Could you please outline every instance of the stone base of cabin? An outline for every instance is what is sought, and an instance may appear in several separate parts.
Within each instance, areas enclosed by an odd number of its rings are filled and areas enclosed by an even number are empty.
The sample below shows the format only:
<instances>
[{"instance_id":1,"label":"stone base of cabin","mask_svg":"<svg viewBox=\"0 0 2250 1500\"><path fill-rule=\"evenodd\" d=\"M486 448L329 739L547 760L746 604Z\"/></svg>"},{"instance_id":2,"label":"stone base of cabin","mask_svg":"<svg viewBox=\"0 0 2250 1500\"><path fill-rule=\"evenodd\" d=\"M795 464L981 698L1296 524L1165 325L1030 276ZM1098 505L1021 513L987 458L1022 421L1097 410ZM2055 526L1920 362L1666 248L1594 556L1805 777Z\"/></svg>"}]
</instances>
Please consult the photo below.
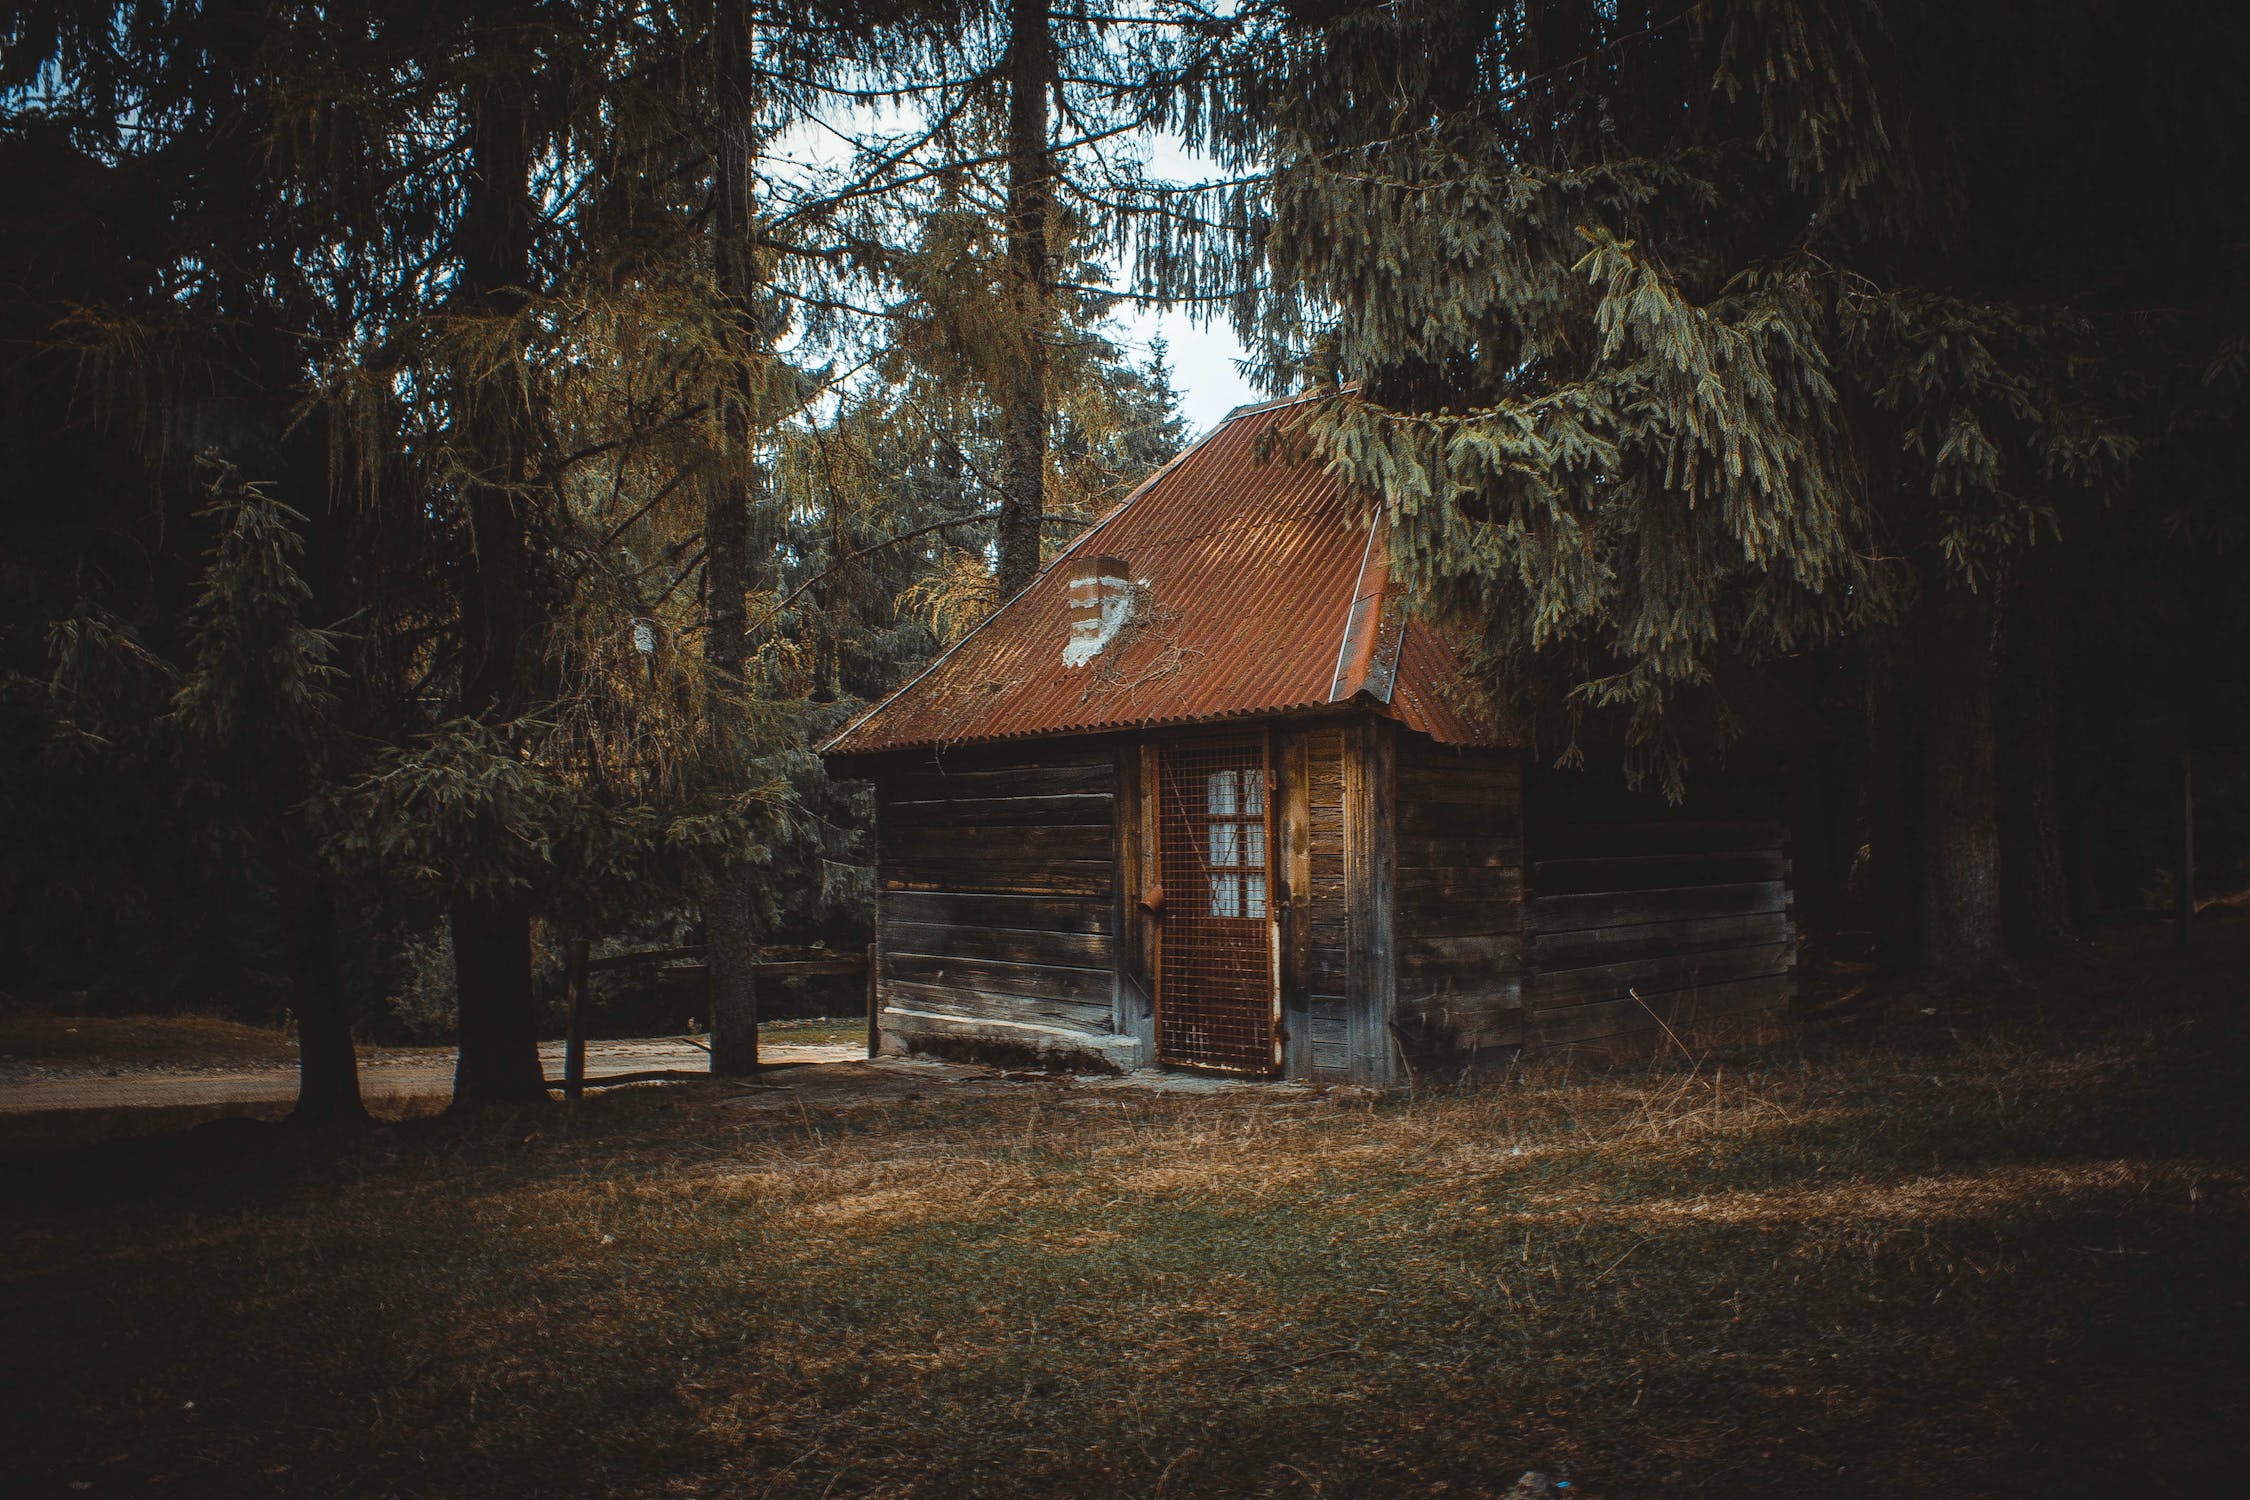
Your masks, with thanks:
<instances>
[{"instance_id":1,"label":"stone base of cabin","mask_svg":"<svg viewBox=\"0 0 2250 1500\"><path fill-rule=\"evenodd\" d=\"M882 1013L881 1054L887 1056L921 1055L1008 1067L1026 1067L1083 1073L1122 1074L1150 1065L1146 1044L1131 1036L1094 1034L995 1018L967 1019L887 1006Z\"/></svg>"}]
</instances>

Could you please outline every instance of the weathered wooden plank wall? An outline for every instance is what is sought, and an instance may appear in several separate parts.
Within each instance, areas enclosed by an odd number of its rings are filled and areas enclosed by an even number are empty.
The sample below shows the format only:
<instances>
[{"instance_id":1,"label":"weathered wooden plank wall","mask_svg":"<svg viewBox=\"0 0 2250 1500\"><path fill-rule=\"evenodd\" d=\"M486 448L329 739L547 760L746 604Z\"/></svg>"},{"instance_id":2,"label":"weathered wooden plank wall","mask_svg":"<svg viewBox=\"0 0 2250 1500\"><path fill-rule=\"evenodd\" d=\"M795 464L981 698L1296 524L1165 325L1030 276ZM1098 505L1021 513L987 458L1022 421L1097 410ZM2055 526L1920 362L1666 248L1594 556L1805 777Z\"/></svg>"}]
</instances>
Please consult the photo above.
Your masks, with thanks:
<instances>
[{"instance_id":1,"label":"weathered wooden plank wall","mask_svg":"<svg viewBox=\"0 0 2250 1500\"><path fill-rule=\"evenodd\" d=\"M1154 740L1123 741L1116 750L1117 891L1115 904L1120 942L1113 1030L1135 1040L1143 1064L1156 1056L1155 998L1157 993L1158 923L1143 901L1150 892L1161 889L1160 860L1152 814L1158 803L1159 758Z\"/></svg>"},{"instance_id":2,"label":"weathered wooden plank wall","mask_svg":"<svg viewBox=\"0 0 2250 1500\"><path fill-rule=\"evenodd\" d=\"M1510 1052L1523 1041L1523 758L1517 751L1454 749L1411 733L1400 735L1396 776L1398 1030L1409 1059L1417 1068L1456 1069Z\"/></svg>"},{"instance_id":3,"label":"weathered wooden plank wall","mask_svg":"<svg viewBox=\"0 0 2250 1500\"><path fill-rule=\"evenodd\" d=\"M1328 727L1294 732L1285 738L1280 771L1291 906L1284 942L1285 1025L1291 1033L1289 1076L1332 1082L1352 1078L1344 789L1344 730Z\"/></svg>"},{"instance_id":4,"label":"weathered wooden plank wall","mask_svg":"<svg viewBox=\"0 0 2250 1500\"><path fill-rule=\"evenodd\" d=\"M1527 905L1530 1039L1539 1046L1611 1050L1663 1041L1667 1027L1685 1040L1693 1030L1750 1023L1786 1007L1794 986L1795 934L1790 899L1785 786L1776 778L1713 775L1691 778L1686 803L1674 808L1654 793L1626 793L1609 770L1584 773L1535 772L1526 793L1531 895Z\"/></svg>"},{"instance_id":5,"label":"weathered wooden plank wall","mask_svg":"<svg viewBox=\"0 0 2250 1500\"><path fill-rule=\"evenodd\" d=\"M1344 888L1346 911L1347 1030L1353 1080L1386 1085L1397 1078L1397 1049L1392 1031L1397 1007L1397 954L1395 938L1396 735L1388 722L1368 718L1346 725L1343 734Z\"/></svg>"},{"instance_id":6,"label":"weathered wooden plank wall","mask_svg":"<svg viewBox=\"0 0 2250 1500\"><path fill-rule=\"evenodd\" d=\"M895 764L878 778L878 999L887 1051L969 1042L1130 1066L1130 1039L1118 1036L1120 934L1117 749L1111 744L1049 744L1027 751L962 754Z\"/></svg>"}]
</instances>

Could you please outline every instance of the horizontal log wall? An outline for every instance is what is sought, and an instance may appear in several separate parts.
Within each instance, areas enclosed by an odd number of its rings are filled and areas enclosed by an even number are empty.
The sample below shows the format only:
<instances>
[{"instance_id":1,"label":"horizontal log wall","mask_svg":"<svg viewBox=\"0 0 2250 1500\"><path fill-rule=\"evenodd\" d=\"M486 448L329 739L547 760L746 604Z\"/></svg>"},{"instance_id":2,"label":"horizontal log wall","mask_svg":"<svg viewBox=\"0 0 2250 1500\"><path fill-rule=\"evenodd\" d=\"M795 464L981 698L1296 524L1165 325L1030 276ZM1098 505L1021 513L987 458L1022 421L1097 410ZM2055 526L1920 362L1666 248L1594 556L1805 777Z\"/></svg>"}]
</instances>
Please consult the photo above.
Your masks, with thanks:
<instances>
[{"instance_id":1,"label":"horizontal log wall","mask_svg":"<svg viewBox=\"0 0 2250 1500\"><path fill-rule=\"evenodd\" d=\"M1526 917L1530 1039L1541 1046L1617 1050L1690 1041L1696 1032L1756 1025L1786 1006L1794 988L1795 935L1790 900L1784 788L1777 779L1711 776L1690 779L1685 803L1674 808L1654 793L1626 793L1612 768L1581 773L1538 772L1526 793L1530 891Z\"/></svg>"},{"instance_id":2,"label":"horizontal log wall","mask_svg":"<svg viewBox=\"0 0 2250 1500\"><path fill-rule=\"evenodd\" d=\"M1047 744L1020 752L906 761L889 766L878 780L878 996L885 1050L991 1050L1027 1052L1066 1062L1118 1063L1116 1012L1121 919L1117 901L1117 751L1110 745Z\"/></svg>"},{"instance_id":3,"label":"horizontal log wall","mask_svg":"<svg viewBox=\"0 0 2250 1500\"><path fill-rule=\"evenodd\" d=\"M1523 787L1521 755L1513 751L1457 750L1411 733L1399 735L1395 795L1396 921L1398 956L1398 1028L1401 1044L1417 1068L1455 1068L1472 1064L1482 1055L1512 1050L1523 1041Z\"/></svg>"}]
</instances>

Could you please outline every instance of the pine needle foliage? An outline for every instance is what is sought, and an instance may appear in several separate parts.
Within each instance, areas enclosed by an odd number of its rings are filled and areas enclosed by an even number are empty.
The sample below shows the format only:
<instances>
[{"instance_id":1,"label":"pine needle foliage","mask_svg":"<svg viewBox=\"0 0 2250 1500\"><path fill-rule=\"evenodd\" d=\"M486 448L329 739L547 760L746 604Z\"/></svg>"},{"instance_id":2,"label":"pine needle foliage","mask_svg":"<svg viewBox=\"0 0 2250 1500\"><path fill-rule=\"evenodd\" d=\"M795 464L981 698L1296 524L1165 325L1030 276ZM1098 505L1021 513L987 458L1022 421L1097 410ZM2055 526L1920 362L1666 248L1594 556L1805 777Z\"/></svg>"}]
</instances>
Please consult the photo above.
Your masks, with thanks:
<instances>
[{"instance_id":1,"label":"pine needle foliage","mask_svg":"<svg viewBox=\"0 0 2250 1500\"><path fill-rule=\"evenodd\" d=\"M2044 29L2032 6L1879 6L1866 0L1529 0L1492 6L1429 0L1382 6L1307 1L1249 22L1240 66L1182 107L1182 127L1260 182L1263 201L1242 209L1213 196L1199 210L1262 225L1249 273L1261 294L1237 316L1261 337L1272 383L1327 389L1304 430L1335 469L1392 518L1393 562L1431 608L1465 623L1490 671L1568 752L1587 713L1615 717L1632 773L1677 777L1686 707L1709 703L1719 662L1794 654L1893 622L1919 592L1999 588L2018 559L2117 496L2140 448L2114 339L2063 282L2080 250L2009 221L2010 175L2058 172L1979 100L2025 101L2084 40L2122 26L2115 7L2077 6L2073 42L2027 61L2009 38ZM1262 107L1270 136L1238 123Z\"/></svg>"}]
</instances>

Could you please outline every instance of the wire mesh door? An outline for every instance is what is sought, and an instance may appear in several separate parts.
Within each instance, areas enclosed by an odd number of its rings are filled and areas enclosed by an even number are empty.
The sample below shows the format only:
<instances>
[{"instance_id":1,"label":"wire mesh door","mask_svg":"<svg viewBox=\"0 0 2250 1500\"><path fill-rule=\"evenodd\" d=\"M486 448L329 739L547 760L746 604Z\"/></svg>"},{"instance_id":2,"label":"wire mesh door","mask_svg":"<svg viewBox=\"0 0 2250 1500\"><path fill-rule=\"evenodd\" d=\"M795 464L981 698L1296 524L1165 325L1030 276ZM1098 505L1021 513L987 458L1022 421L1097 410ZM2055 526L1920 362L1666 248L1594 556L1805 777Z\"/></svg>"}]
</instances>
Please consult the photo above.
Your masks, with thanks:
<instances>
[{"instance_id":1,"label":"wire mesh door","mask_svg":"<svg viewBox=\"0 0 2250 1500\"><path fill-rule=\"evenodd\" d=\"M1164 898L1158 969L1158 1051L1163 1062L1232 1071L1270 1073L1278 1066L1274 941L1268 743L1263 734L1167 741L1161 748L1159 774L1159 866Z\"/></svg>"}]
</instances>

